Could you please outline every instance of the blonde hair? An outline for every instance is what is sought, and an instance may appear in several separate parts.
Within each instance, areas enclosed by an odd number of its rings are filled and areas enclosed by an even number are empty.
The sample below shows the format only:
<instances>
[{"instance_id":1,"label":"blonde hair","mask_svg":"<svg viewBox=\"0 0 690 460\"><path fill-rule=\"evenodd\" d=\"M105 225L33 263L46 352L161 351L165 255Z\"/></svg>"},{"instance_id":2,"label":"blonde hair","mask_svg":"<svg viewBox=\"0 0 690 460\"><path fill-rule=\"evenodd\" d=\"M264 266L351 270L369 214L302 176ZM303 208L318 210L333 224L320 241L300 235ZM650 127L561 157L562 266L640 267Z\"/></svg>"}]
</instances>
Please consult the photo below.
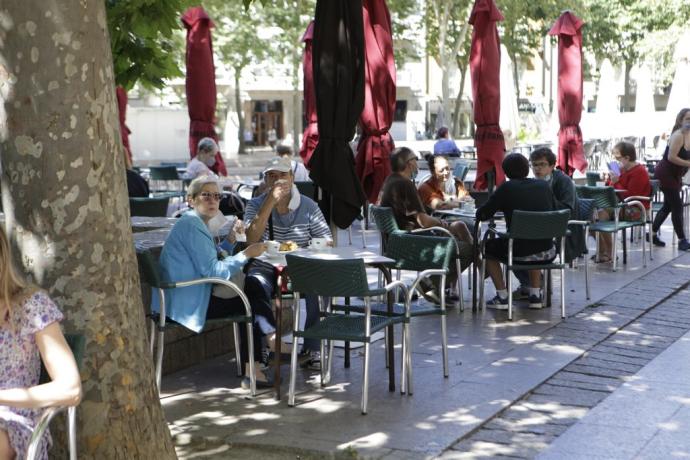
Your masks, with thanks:
<instances>
[{"instance_id":1,"label":"blonde hair","mask_svg":"<svg viewBox=\"0 0 690 460\"><path fill-rule=\"evenodd\" d=\"M215 184L220 190L219 182L216 176L204 175L206 176L200 176L191 181L191 182L187 188L187 197L192 199L196 197L201 191L204 185L211 184Z\"/></svg>"},{"instance_id":2,"label":"blonde hair","mask_svg":"<svg viewBox=\"0 0 690 460\"><path fill-rule=\"evenodd\" d=\"M12 303L17 301L20 296L24 296L36 289L29 285L16 270L13 263L11 247L6 233L3 226L0 226L0 306L6 306L11 315L11 307ZM2 322L2 318L0 318L0 325Z\"/></svg>"}]
</instances>

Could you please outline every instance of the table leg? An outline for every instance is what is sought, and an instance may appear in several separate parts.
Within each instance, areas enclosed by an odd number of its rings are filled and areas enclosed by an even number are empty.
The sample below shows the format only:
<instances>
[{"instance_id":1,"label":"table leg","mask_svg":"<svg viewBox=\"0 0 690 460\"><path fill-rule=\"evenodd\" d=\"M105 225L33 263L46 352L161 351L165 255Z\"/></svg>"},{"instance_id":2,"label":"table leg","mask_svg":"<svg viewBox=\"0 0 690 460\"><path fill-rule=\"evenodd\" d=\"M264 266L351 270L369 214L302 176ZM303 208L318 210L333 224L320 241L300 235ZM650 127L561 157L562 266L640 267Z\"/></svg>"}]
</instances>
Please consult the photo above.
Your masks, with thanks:
<instances>
[{"instance_id":1,"label":"table leg","mask_svg":"<svg viewBox=\"0 0 690 460\"><path fill-rule=\"evenodd\" d=\"M281 400L281 377L280 373L282 346L282 297L281 292L282 276L277 276L277 287L278 307L276 311L276 338L275 342L274 373L274 380L275 400ZM292 346L297 346L294 342Z\"/></svg>"},{"instance_id":2,"label":"table leg","mask_svg":"<svg viewBox=\"0 0 690 460\"><path fill-rule=\"evenodd\" d=\"M480 234L479 230L481 223L478 219L475 223L473 231L473 252L472 275L472 311L475 312L477 311L477 298L478 276L478 269L479 247L479 234ZM481 282L485 282L482 279Z\"/></svg>"},{"instance_id":3,"label":"table leg","mask_svg":"<svg viewBox=\"0 0 690 460\"><path fill-rule=\"evenodd\" d=\"M344 363L344 367L346 368L350 368L350 343L349 341L345 341L344 354L345 352ZM345 306L348 307L350 306L350 299L351 298L347 297L343 300L345 300ZM345 309L345 314L348 315L350 314L349 309ZM330 355L329 358L330 360Z\"/></svg>"},{"instance_id":4,"label":"table leg","mask_svg":"<svg viewBox=\"0 0 690 460\"><path fill-rule=\"evenodd\" d=\"M388 328L388 341L387 345L389 365L389 392L395 392L395 372L394 349L394 326L390 325ZM387 305L389 314L393 314L393 305L395 301L394 296L394 291L392 291L387 294ZM386 284L390 283L392 280L391 272L385 267L380 267L384 277Z\"/></svg>"}]
</instances>

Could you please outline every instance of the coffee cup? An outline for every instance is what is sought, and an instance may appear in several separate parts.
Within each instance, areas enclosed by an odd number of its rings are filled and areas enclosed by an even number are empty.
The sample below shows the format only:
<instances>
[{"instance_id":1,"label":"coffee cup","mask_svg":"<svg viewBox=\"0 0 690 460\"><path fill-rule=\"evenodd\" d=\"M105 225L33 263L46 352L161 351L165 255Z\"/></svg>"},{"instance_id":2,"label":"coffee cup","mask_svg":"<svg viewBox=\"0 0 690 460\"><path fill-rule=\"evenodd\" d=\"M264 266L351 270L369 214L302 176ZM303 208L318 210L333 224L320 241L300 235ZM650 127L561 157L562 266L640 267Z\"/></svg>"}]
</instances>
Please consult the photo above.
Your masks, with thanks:
<instances>
[{"instance_id":1,"label":"coffee cup","mask_svg":"<svg viewBox=\"0 0 690 460\"><path fill-rule=\"evenodd\" d=\"M280 242L276 241L267 241L266 244L266 251L269 256L274 256L279 254L280 246Z\"/></svg>"},{"instance_id":2,"label":"coffee cup","mask_svg":"<svg viewBox=\"0 0 690 460\"><path fill-rule=\"evenodd\" d=\"M313 249L324 249L328 247L329 240L326 238L320 237L322 238L314 238L311 240L310 247Z\"/></svg>"}]
</instances>

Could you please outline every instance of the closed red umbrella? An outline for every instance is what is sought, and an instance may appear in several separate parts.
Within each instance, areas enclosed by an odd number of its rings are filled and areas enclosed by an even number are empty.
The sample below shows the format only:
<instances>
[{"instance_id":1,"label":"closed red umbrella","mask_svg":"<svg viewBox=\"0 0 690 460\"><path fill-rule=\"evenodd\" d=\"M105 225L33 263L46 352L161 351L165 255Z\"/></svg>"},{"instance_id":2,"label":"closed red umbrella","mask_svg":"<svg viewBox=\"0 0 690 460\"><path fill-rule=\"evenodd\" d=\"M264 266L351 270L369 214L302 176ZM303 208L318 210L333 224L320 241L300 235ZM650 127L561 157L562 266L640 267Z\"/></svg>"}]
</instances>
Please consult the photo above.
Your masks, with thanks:
<instances>
[{"instance_id":1,"label":"closed red umbrella","mask_svg":"<svg viewBox=\"0 0 690 460\"><path fill-rule=\"evenodd\" d=\"M500 184L506 179L501 166L505 151L505 144L503 134L499 126L500 106L500 42L496 25L496 21L502 21L503 17L493 0L476 0L469 21L473 28L470 56L470 70L474 103L474 120L477 127L475 134L475 144L477 151L477 174L474 187L478 190L488 187L486 173L494 169L496 174L496 185Z\"/></svg>"},{"instance_id":2,"label":"closed red umbrella","mask_svg":"<svg viewBox=\"0 0 690 460\"><path fill-rule=\"evenodd\" d=\"M211 36L210 29L215 25L201 6L189 8L182 17L182 21L187 31L186 64L186 90L188 109L190 120L189 149L192 158L196 155L198 141L206 136L218 141L214 126L216 98L215 71L213 57ZM215 165L211 169L222 175L228 175L221 153L217 152Z\"/></svg>"},{"instance_id":3,"label":"closed red umbrella","mask_svg":"<svg viewBox=\"0 0 690 460\"><path fill-rule=\"evenodd\" d=\"M392 31L389 11L384 0L363 0L363 14L365 57L365 92L364 107L360 117L360 125L363 132L358 144L355 168L369 202L376 204L379 192L387 176L391 173L390 154L394 147L394 142L389 132L394 116L396 101L396 74L392 42Z\"/></svg>"},{"instance_id":4,"label":"closed red umbrella","mask_svg":"<svg viewBox=\"0 0 690 460\"><path fill-rule=\"evenodd\" d=\"M559 134L559 147L557 164L567 175L572 175L575 169L584 172L588 166L584 155L582 133L579 124L581 119L583 92L582 39L581 27L585 24L582 20L569 11L565 11L554 24L548 34L557 35L559 39L558 52L558 110L560 127Z\"/></svg>"},{"instance_id":5,"label":"closed red umbrella","mask_svg":"<svg viewBox=\"0 0 690 460\"><path fill-rule=\"evenodd\" d=\"M129 161L128 168L132 166L132 156L129 141L129 135L131 131L126 124L126 111L128 98L127 96L127 92L122 86L117 86L116 92L119 114L120 130L122 142L126 152L127 157Z\"/></svg>"},{"instance_id":6,"label":"closed red umbrella","mask_svg":"<svg viewBox=\"0 0 690 460\"><path fill-rule=\"evenodd\" d=\"M303 92L305 111L305 117L307 121L307 125L303 133L302 144L300 151L300 155L303 160L304 165L308 167L311 156L318 143L318 129L317 122L316 101L313 78L312 53L312 47L314 28L314 22L311 20L303 36L302 41L304 42L303 67L304 78L303 83L304 87Z\"/></svg>"}]
</instances>

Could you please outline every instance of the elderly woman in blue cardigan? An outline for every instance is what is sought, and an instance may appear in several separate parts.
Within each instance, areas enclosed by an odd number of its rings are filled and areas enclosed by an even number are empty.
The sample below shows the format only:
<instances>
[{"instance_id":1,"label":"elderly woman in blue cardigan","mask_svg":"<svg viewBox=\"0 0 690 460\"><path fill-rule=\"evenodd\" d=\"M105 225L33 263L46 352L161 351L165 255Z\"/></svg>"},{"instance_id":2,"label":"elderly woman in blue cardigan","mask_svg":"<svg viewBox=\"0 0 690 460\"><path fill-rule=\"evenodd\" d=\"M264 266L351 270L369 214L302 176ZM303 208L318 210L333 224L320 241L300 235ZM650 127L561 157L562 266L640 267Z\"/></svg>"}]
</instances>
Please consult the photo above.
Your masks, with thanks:
<instances>
[{"instance_id":1,"label":"elderly woman in blue cardigan","mask_svg":"<svg viewBox=\"0 0 690 460\"><path fill-rule=\"evenodd\" d=\"M192 210L184 214L175 224L165 242L160 258L163 279L170 281L182 281L200 278L215 277L229 279L242 270L247 261L262 254L265 250L265 244L259 243L250 245L243 251L231 256L226 255L233 252L234 238L226 239L221 243L216 243L209 227L219 215L220 189L216 178L212 176L202 176L193 180L187 190L188 202ZM244 307L239 297L226 299L213 295L210 283L169 290L166 294L166 316L193 331L200 332L203 328L207 319L214 319L244 313ZM272 339L275 332L275 322L272 312L268 311L255 312L254 333L257 386L269 383L259 366L262 337ZM248 370L246 333L242 333L242 342L243 360ZM152 300L152 311L159 311L159 297L154 293Z\"/></svg>"}]
</instances>

